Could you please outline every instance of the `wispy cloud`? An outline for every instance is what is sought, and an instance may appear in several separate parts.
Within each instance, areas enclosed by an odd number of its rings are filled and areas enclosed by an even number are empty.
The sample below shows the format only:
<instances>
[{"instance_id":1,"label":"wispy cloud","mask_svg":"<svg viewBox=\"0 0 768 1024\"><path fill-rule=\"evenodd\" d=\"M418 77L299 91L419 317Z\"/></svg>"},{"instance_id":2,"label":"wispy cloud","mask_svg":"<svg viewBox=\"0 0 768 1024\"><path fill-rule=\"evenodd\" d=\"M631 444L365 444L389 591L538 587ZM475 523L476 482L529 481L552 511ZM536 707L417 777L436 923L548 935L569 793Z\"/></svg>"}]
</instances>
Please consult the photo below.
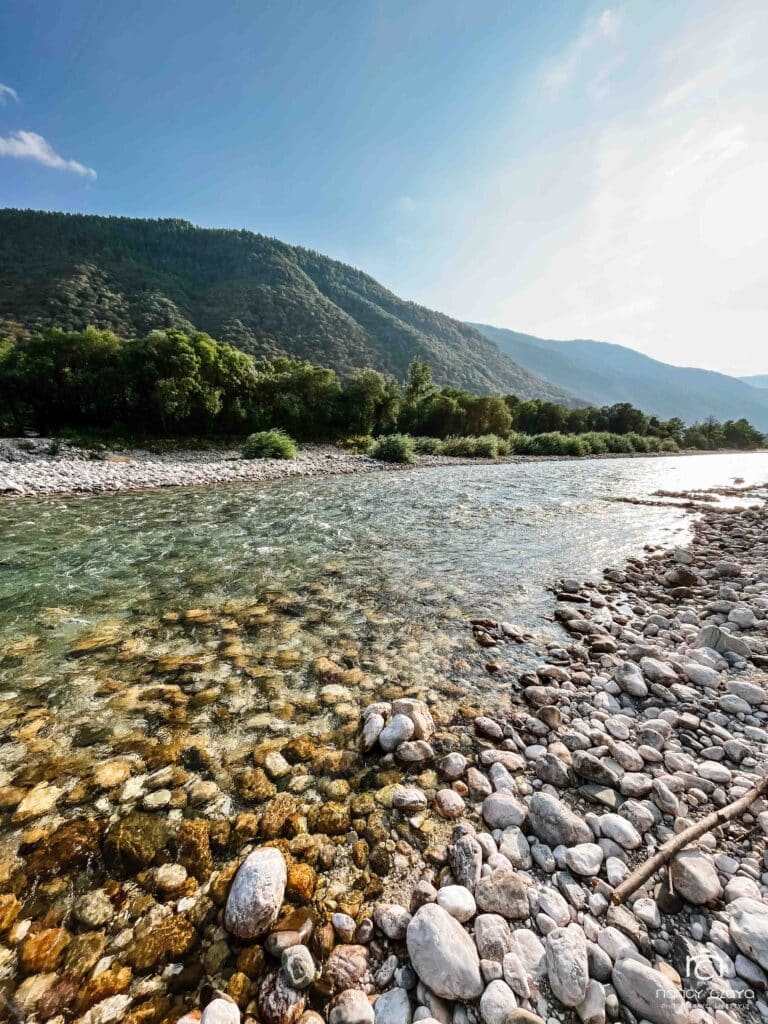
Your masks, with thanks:
<instances>
[{"instance_id":1,"label":"wispy cloud","mask_svg":"<svg viewBox=\"0 0 768 1024\"><path fill-rule=\"evenodd\" d=\"M34 132L23 130L19 130L6 137L0 136L0 156L32 160L49 168L71 172L92 179L97 177L95 170L77 161L64 158L57 153L44 137Z\"/></svg>"},{"instance_id":2,"label":"wispy cloud","mask_svg":"<svg viewBox=\"0 0 768 1024\"><path fill-rule=\"evenodd\" d=\"M528 149L501 152L495 177L482 185L483 201L472 210L456 271L445 274L444 294L431 297L432 304L468 319L482 319L548 337L593 337L630 344L666 361L722 369L765 370L766 274L768 263L768 215L764 199L768 167L768 69L758 58L768 49L768 8L763 0L707 0L708 17L695 17L699 1L654 7L654 17L649 19L647 3L621 2L618 36L601 42L599 21L593 20L567 44L556 64L539 68L531 82ZM595 104L594 74L621 56L624 62L612 77L610 102ZM550 85L564 91L555 98L542 87L548 73Z\"/></svg>"},{"instance_id":3,"label":"wispy cloud","mask_svg":"<svg viewBox=\"0 0 768 1024\"><path fill-rule=\"evenodd\" d=\"M607 8L596 18L590 21L562 54L545 71L545 87L551 93L558 93L575 79L582 67L585 57L600 43L616 40L619 28L619 21L616 11ZM602 78L610 73L611 67L605 67L604 76L598 71L601 89L605 87Z\"/></svg>"},{"instance_id":4,"label":"wispy cloud","mask_svg":"<svg viewBox=\"0 0 768 1024\"><path fill-rule=\"evenodd\" d=\"M18 94L13 88L2 83L0 83L0 106L5 105L10 99L19 104L20 101Z\"/></svg>"}]
</instances>

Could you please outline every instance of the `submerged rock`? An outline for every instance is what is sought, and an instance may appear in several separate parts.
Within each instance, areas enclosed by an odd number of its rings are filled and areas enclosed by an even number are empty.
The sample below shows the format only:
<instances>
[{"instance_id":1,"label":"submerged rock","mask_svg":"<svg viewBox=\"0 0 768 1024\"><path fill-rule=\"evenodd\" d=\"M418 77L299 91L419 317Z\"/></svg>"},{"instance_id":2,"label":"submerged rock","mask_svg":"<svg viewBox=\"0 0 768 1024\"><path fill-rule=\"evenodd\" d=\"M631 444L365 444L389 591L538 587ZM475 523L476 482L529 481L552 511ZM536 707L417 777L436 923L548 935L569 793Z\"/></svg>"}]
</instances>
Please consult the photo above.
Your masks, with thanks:
<instances>
[{"instance_id":1,"label":"submerged rock","mask_svg":"<svg viewBox=\"0 0 768 1024\"><path fill-rule=\"evenodd\" d=\"M282 853L275 848L263 847L253 851L241 865L234 879L227 898L224 919L225 926L230 933L242 939L254 939L265 933L277 918L284 897L287 880L286 864Z\"/></svg>"}]
</instances>

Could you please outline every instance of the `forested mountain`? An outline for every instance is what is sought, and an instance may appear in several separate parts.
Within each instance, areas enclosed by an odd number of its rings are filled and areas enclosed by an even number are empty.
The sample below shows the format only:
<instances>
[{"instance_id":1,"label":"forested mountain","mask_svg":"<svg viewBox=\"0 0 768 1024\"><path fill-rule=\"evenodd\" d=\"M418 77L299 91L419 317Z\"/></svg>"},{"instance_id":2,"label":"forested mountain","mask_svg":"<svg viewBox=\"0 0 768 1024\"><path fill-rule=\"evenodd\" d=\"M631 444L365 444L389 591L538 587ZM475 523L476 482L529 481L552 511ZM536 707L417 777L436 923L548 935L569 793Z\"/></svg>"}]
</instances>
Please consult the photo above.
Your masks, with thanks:
<instances>
[{"instance_id":1,"label":"forested mountain","mask_svg":"<svg viewBox=\"0 0 768 1024\"><path fill-rule=\"evenodd\" d=\"M762 374L760 375L746 376L738 378L742 382L759 389L768 389L768 374Z\"/></svg>"},{"instance_id":2,"label":"forested mountain","mask_svg":"<svg viewBox=\"0 0 768 1024\"><path fill-rule=\"evenodd\" d=\"M627 401L650 414L665 418L679 416L688 423L713 417L719 420L745 418L761 430L768 431L768 390L761 390L732 377L702 369L678 367L655 360L624 346L588 340L555 341L481 324L473 324L513 360L531 372L543 376L554 384L567 388L591 404L600 406Z\"/></svg>"},{"instance_id":3,"label":"forested mountain","mask_svg":"<svg viewBox=\"0 0 768 1024\"><path fill-rule=\"evenodd\" d=\"M0 210L0 329L11 333L54 326L72 330L90 325L125 336L142 335L155 328L198 329L258 356L290 355L333 368L344 378L356 368L373 367L403 379L414 356L429 362L437 384L465 387L481 393L505 393L575 404L572 393L520 368L475 328L395 296L366 274L320 254L247 231L201 229L181 220L149 220L11 210Z\"/></svg>"}]
</instances>

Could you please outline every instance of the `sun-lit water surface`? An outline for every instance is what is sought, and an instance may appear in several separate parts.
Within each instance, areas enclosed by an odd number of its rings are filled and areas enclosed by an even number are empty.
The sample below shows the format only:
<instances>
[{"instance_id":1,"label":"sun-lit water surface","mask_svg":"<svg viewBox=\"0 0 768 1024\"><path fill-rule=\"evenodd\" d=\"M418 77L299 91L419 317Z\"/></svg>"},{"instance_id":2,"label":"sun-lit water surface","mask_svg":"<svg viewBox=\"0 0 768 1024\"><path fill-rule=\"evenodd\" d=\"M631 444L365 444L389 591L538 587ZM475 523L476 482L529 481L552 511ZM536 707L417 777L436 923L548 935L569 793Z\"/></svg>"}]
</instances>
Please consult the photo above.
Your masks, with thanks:
<instances>
[{"instance_id":1,"label":"sun-lit water surface","mask_svg":"<svg viewBox=\"0 0 768 1024\"><path fill-rule=\"evenodd\" d=\"M362 667L373 681L436 685L449 678L492 695L494 680L455 667L466 657L479 668L483 656L472 643L467 617L488 614L541 631L551 629L552 598L547 588L559 575L589 576L650 544L680 543L687 538L691 515L681 510L616 503L616 497L647 498L659 489L674 491L731 485L736 477L748 485L768 480L768 454L679 458L526 463L500 466L466 466L254 485L3 503L0 545L0 640L18 645L0 668L0 690L7 700L41 700L58 707L56 728L64 737L88 716L108 715L110 728L136 723L129 713L99 698L105 675L126 685L158 675L157 658L167 653L203 653L207 682L226 683L226 741L265 728L288 705L303 701L305 722L312 724L312 699L319 685L310 666L319 656ZM265 609L267 622L244 631L241 661L217 655L225 642L217 626L233 610L253 604ZM72 659L70 645L105 628L116 633L113 642ZM191 609L209 609L214 625L181 625L161 619ZM210 730L215 717L206 705L192 718L198 729ZM244 666L271 680L265 688L240 676ZM318 707L318 722L328 716Z\"/></svg>"}]
</instances>

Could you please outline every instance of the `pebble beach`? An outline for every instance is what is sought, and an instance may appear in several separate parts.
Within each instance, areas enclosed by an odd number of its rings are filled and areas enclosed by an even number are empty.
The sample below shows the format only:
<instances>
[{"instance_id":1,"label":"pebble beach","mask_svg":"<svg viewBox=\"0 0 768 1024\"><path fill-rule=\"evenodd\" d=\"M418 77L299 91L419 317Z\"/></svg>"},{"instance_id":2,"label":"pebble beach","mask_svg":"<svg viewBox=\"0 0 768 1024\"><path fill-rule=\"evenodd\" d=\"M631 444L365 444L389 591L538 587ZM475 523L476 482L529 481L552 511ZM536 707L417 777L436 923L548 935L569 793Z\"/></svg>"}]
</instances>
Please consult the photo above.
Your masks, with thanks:
<instances>
[{"instance_id":1,"label":"pebble beach","mask_svg":"<svg viewBox=\"0 0 768 1024\"><path fill-rule=\"evenodd\" d=\"M223 610L183 608L164 615L163 636L194 637L199 653L154 653L156 626L128 633L119 621L72 641L68 658L81 674L94 672L94 701L132 715L137 727L114 732L86 720L68 737L56 728L54 708L6 694L0 805L7 826L0 866L0 932L3 999L17 1019L64 1022L329 1024L537 1024L556 1021L720 1024L768 1017L767 803L761 799L733 821L685 848L618 905L611 897L633 870L689 824L743 796L765 777L768 748L768 514L755 493L751 507L707 508L698 518L689 547L648 551L592 580L552 581L559 637L535 640L516 623L476 618L465 626L502 698L503 714L476 706L455 688L377 683L369 668L338 654L314 661L320 703L337 724L325 734L272 725L268 739L217 764L186 726L199 708L222 709L221 694L239 679L214 668L213 654L267 687L270 677L248 664L247 632L267 628L278 607L233 601ZM33 634L3 649L4 664L21 660L36 646ZM535 641L536 668L520 673L511 653ZM117 681L129 666L139 686Z\"/></svg>"}]
</instances>

